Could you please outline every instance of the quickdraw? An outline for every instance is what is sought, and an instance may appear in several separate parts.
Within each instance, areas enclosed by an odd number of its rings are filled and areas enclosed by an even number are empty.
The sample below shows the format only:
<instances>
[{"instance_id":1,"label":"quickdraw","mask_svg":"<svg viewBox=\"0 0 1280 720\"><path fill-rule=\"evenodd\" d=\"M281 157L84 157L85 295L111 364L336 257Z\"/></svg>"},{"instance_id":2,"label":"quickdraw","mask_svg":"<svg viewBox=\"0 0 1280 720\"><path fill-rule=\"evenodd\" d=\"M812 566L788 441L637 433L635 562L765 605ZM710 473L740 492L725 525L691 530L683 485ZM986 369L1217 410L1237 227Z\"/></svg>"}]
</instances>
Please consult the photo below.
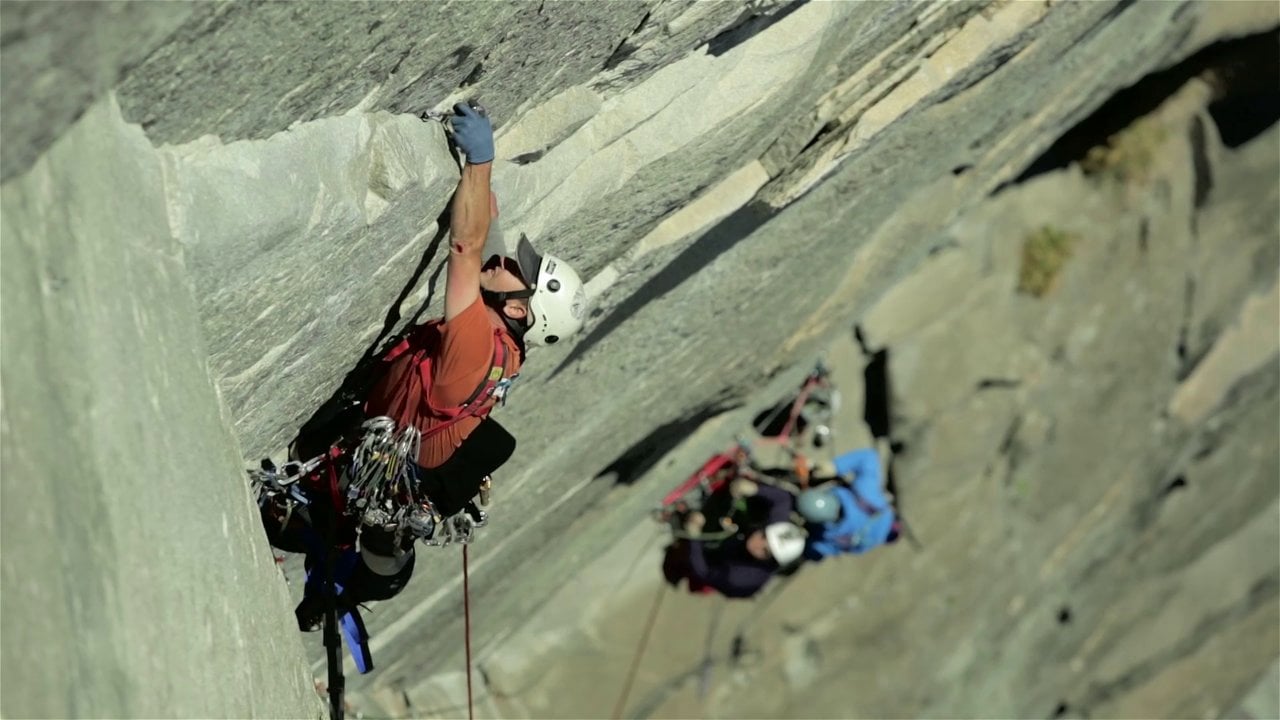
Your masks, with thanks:
<instances>
[{"instance_id":1,"label":"quickdraw","mask_svg":"<svg viewBox=\"0 0 1280 720\"><path fill-rule=\"evenodd\" d=\"M428 546L441 547L472 542L479 524L465 509L449 517L440 516L430 498L419 490L416 463L423 435L413 426L397 429L394 421L387 417L376 417L362 423L360 440L352 447L337 445L327 453L303 462L290 462L279 469L266 459L260 468L248 471L259 507L271 509L284 529L296 512L302 512L320 497L329 494L336 515L349 519L354 526L394 527L397 542L409 535ZM488 507L491 499L492 478L486 477L480 488L480 506ZM338 468L338 480L329 480L323 470L330 461Z\"/></svg>"}]
</instances>

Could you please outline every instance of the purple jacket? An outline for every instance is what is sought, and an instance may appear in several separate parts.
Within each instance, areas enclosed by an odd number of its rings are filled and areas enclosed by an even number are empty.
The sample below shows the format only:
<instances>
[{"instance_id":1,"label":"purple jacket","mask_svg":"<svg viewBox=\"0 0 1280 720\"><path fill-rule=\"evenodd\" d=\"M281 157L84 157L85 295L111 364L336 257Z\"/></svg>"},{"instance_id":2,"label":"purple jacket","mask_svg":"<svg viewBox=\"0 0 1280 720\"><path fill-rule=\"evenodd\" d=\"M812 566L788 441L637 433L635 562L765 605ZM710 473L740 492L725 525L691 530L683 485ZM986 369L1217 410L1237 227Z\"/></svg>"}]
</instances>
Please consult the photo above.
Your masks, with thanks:
<instances>
[{"instance_id":1,"label":"purple jacket","mask_svg":"<svg viewBox=\"0 0 1280 720\"><path fill-rule=\"evenodd\" d=\"M728 598L747 598L759 591L780 567L774 560L761 561L747 553L745 536L740 534L721 543L716 550L708 552L706 541L690 541L689 559L693 577L712 587ZM758 496L769 504L765 525L789 521L794 501L789 493L779 488L761 484L758 488Z\"/></svg>"}]
</instances>

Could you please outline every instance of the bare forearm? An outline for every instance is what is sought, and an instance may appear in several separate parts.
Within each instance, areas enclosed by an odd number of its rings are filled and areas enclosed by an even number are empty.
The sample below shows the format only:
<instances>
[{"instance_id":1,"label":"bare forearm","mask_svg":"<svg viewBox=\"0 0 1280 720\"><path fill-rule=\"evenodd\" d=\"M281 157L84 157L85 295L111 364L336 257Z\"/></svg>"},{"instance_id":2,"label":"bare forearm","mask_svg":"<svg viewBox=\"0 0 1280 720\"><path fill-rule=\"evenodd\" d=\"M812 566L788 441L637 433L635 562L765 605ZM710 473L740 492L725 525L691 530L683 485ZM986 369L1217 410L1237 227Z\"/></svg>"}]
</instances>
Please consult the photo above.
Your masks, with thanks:
<instances>
[{"instance_id":1,"label":"bare forearm","mask_svg":"<svg viewBox=\"0 0 1280 720\"><path fill-rule=\"evenodd\" d=\"M460 180L451 205L450 228L452 248L455 253L478 255L482 252L491 221L490 188L491 162L476 165L468 164L463 166Z\"/></svg>"}]
</instances>

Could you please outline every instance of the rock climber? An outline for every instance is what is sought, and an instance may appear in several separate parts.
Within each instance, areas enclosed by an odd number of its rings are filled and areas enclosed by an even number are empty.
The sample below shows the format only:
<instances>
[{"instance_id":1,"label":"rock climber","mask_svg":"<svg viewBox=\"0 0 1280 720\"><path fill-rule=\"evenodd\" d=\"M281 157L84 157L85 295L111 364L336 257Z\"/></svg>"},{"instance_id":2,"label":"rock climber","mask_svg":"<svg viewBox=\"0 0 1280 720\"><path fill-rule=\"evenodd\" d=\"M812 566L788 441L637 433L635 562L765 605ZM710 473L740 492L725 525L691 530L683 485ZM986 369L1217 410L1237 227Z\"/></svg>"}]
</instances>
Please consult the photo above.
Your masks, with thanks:
<instances>
[{"instance_id":1,"label":"rock climber","mask_svg":"<svg viewBox=\"0 0 1280 720\"><path fill-rule=\"evenodd\" d=\"M466 158L450 210L450 249L447 261L443 318L414 327L401 343L403 351L382 367L364 406L365 417L389 416L402 427L413 425L423 434L415 468L420 487L444 519L465 511L478 526L486 520L474 502L483 482L514 453L515 438L487 415L521 367L527 346L547 346L563 340L581 330L586 309L585 288L579 276L567 263L551 255L540 255L523 236L514 258L495 254L486 260L482 251L498 206L489 184L495 145L490 118L467 103L457 104L449 120L455 145ZM396 524L373 525L366 522L360 530L359 558L345 583L344 598L349 603L388 599L402 590L413 572L413 535L397 534ZM324 609L318 598L308 597L297 609L300 627L317 628Z\"/></svg>"},{"instance_id":2,"label":"rock climber","mask_svg":"<svg viewBox=\"0 0 1280 720\"><path fill-rule=\"evenodd\" d=\"M762 505L761 521L750 526L733 526L729 520L722 520L721 524L736 530L732 536L719 542L699 538L707 521L701 512L691 512L685 520L685 530L691 539L669 546L663 569L667 580L674 585L682 578L688 578L690 590L697 592L708 587L730 598L749 598L762 589L773 575L799 561L805 547L804 530L790 521L793 505L793 496L783 489L759 483L744 477L737 477L729 484L729 492L736 499L743 499Z\"/></svg>"},{"instance_id":3,"label":"rock climber","mask_svg":"<svg viewBox=\"0 0 1280 720\"><path fill-rule=\"evenodd\" d=\"M796 501L797 511L806 519L808 534L804 556L813 561L844 553L861 554L881 545L895 543L899 535L899 528L891 496L885 489L880 455L875 448L862 448L815 465L811 471L811 482L821 483L800 493ZM884 450L888 453L888 443L883 443ZM828 482L821 482L820 478L831 478Z\"/></svg>"}]
</instances>

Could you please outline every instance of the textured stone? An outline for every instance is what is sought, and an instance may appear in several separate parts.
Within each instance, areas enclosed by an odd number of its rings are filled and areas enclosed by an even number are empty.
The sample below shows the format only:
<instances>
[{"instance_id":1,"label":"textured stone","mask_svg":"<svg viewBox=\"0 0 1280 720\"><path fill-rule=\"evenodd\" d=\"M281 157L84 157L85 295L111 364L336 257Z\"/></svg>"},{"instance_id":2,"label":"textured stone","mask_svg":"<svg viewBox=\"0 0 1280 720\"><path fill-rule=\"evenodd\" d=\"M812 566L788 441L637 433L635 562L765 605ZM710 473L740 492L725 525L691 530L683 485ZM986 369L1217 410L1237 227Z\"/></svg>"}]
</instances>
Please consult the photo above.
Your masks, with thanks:
<instances>
[{"instance_id":1,"label":"textured stone","mask_svg":"<svg viewBox=\"0 0 1280 720\"><path fill-rule=\"evenodd\" d=\"M181 247L169 232L161 160L136 126L125 126L113 105L95 108L22 178L0 189L3 223L3 539L3 715L10 717L317 717L323 712L306 668L287 600L241 472L238 447L213 385Z\"/></svg>"},{"instance_id":2,"label":"textured stone","mask_svg":"<svg viewBox=\"0 0 1280 720\"><path fill-rule=\"evenodd\" d=\"M374 339L415 314L424 298L409 294L417 284L429 293L438 274L426 274L426 261L447 252L435 224L457 182L458 170L447 149L441 125L402 115L358 114L317 121L261 141L241 141L224 145L213 140L165 149L166 188L175 234L186 248L214 371L250 458L281 449L310 411L333 391L341 379L332 369L350 366Z\"/></svg>"},{"instance_id":3,"label":"textured stone","mask_svg":"<svg viewBox=\"0 0 1280 720\"><path fill-rule=\"evenodd\" d=\"M27 169L49 145L86 111L89 105L115 85L124 70L141 62L199 8L195 3L142 3L121 1L25 2L21 0L0 5L0 89L0 100L5 110L0 116L0 132L5 140L0 149L0 183Z\"/></svg>"}]
</instances>

